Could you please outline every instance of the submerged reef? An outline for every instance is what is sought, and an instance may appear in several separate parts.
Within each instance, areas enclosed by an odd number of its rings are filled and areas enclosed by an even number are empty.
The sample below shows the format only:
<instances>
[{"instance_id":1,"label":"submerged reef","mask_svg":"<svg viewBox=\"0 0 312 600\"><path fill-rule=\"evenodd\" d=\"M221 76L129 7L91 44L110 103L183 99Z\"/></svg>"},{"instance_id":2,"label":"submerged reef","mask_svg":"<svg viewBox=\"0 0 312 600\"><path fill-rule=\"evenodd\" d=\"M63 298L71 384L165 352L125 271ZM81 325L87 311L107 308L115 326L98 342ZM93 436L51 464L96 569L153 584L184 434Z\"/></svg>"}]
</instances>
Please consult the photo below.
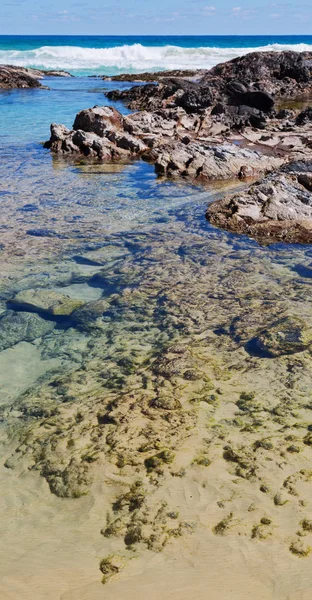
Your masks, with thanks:
<instances>
[{"instance_id":1,"label":"submerged reef","mask_svg":"<svg viewBox=\"0 0 312 600\"><path fill-rule=\"evenodd\" d=\"M254 544L265 544L277 538L296 557L308 556L308 546L301 538L310 535L311 457L311 409L310 386L312 336L311 305L306 293L306 281L297 274L298 257L295 252L289 267L289 258L281 252L272 263L259 249L232 252L226 239L211 233L209 240L191 232L182 224L154 234L122 234L114 242L116 260L105 263L105 247L86 253L86 260L94 264L88 283L114 281L114 289L103 288L102 298L86 303L66 316L67 321L53 323L54 329L39 332L42 356L60 355L72 347L72 356L63 371L48 373L17 398L12 407L1 408L14 449L6 458L5 466L10 469L36 471L46 480L52 493L63 498L81 499L99 484L110 487L111 507L102 521L103 557L100 566L105 584L120 571L129 559L146 551L159 552L169 543L182 537L195 534L199 525L210 535L242 536ZM32 303L33 313L25 313L20 302L18 315L54 319L52 312L42 314L42 303ZM198 501L210 509L199 514ZM40 295L49 299L50 291L45 287ZM113 541L115 555L105 551ZM196 495L184 493L195 486ZM31 288L23 297L35 296ZM107 245L107 260L113 250ZM183 494L184 502L178 502L179 494ZM85 343L77 343L82 334Z\"/></svg>"}]
</instances>

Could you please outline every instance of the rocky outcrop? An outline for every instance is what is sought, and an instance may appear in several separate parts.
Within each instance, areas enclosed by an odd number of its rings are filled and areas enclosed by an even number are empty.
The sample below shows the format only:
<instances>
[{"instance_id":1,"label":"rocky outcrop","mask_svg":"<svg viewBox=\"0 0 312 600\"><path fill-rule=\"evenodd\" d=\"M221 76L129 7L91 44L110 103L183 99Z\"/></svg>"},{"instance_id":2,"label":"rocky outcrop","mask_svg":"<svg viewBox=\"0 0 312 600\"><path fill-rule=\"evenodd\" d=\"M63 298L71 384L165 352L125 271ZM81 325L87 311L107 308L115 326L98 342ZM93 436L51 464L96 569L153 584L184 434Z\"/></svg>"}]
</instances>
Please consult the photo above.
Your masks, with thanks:
<instances>
[{"instance_id":1,"label":"rocky outcrop","mask_svg":"<svg viewBox=\"0 0 312 600\"><path fill-rule=\"evenodd\" d=\"M216 226L238 233L244 233L263 240L308 243L312 242L312 162L293 163L255 183L246 190L211 204L208 208L206 215L208 220Z\"/></svg>"},{"instance_id":2,"label":"rocky outcrop","mask_svg":"<svg viewBox=\"0 0 312 600\"><path fill-rule=\"evenodd\" d=\"M29 88L33 88L44 87L38 80L43 78L45 76L71 77L71 74L65 71L50 70L50 71L27 68L9 65L0 65L0 89Z\"/></svg>"},{"instance_id":3,"label":"rocky outcrop","mask_svg":"<svg viewBox=\"0 0 312 600\"><path fill-rule=\"evenodd\" d=\"M261 174L268 178L233 197L227 197L209 207L207 217L212 224L236 232L271 241L312 242L311 184L308 164L312 163L312 138L311 133L312 109L308 107L301 112L282 107L281 99L308 96L312 91L312 54L291 52L253 53L218 66L202 74L200 80L166 75L158 78L158 84L152 83L109 93L109 98L123 100L131 107L140 110L125 117L112 107L96 107L78 113L71 131L62 125L52 124L50 140L44 145L56 154L82 155L103 161L128 161L134 158L141 158L154 164L156 173L161 176L182 177L205 181L254 178ZM268 176L271 171L277 170L287 163L292 163L292 167ZM305 165L301 173L298 166L304 159Z\"/></svg>"},{"instance_id":4,"label":"rocky outcrop","mask_svg":"<svg viewBox=\"0 0 312 600\"><path fill-rule=\"evenodd\" d=\"M218 65L206 73L197 81L191 81L183 77L170 77L159 79L159 85L137 86L128 90L107 92L108 98L122 100L132 109L155 109L167 106L181 106L188 112L198 112L208 107L215 107L221 104L224 112L228 106L247 106L268 113L272 110L275 98L293 98L311 93L312 53L282 52L255 52Z\"/></svg>"},{"instance_id":5,"label":"rocky outcrop","mask_svg":"<svg viewBox=\"0 0 312 600\"><path fill-rule=\"evenodd\" d=\"M124 73L116 75L110 76L100 76L105 81L111 81L134 82L154 82L163 80L166 77L173 77L194 78L199 79L208 71L204 70L188 70L176 69L174 70L163 71L155 72L149 72L126 74Z\"/></svg>"},{"instance_id":6,"label":"rocky outcrop","mask_svg":"<svg viewBox=\"0 0 312 600\"><path fill-rule=\"evenodd\" d=\"M38 79L41 75L38 75L32 70L14 66L0 65L0 89L27 88L37 88L42 86Z\"/></svg>"},{"instance_id":7,"label":"rocky outcrop","mask_svg":"<svg viewBox=\"0 0 312 600\"><path fill-rule=\"evenodd\" d=\"M79 112L75 120L72 131L61 125L51 124L51 138L45 145L55 153L68 154L81 154L104 160L118 160L142 157L154 163L157 174L169 176L184 176L209 180L251 176L268 171L281 165L282 161L279 157L263 155L257 151L228 143L215 143L209 133L213 133L213 123L208 119L199 119L197 115L189 115L181 108L159 110L153 113L144 111L123 117L117 110L111 107L96 107Z\"/></svg>"}]
</instances>

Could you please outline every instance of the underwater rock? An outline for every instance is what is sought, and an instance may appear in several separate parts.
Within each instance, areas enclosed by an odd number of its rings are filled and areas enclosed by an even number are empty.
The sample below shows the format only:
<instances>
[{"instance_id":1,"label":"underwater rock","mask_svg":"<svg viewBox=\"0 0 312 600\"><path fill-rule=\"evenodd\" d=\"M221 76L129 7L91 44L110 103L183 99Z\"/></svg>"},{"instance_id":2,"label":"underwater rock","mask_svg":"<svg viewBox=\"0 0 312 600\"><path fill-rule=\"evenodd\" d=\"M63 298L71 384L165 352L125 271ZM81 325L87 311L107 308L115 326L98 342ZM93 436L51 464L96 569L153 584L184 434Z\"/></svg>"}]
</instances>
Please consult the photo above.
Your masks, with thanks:
<instances>
[{"instance_id":1,"label":"underwater rock","mask_svg":"<svg viewBox=\"0 0 312 600\"><path fill-rule=\"evenodd\" d=\"M94 329L101 329L101 320L103 313L107 311L110 305L108 301L100 299L93 302L88 303L74 311L71 315L71 320L74 325L78 328L83 331L88 331Z\"/></svg>"},{"instance_id":2,"label":"underwater rock","mask_svg":"<svg viewBox=\"0 0 312 600\"><path fill-rule=\"evenodd\" d=\"M84 302L79 300L73 299L66 295L51 290L41 289L29 289L20 292L11 300L11 304L20 310L31 311L48 314L55 316L66 316L71 315L74 311L82 306Z\"/></svg>"},{"instance_id":3,"label":"underwater rock","mask_svg":"<svg viewBox=\"0 0 312 600\"><path fill-rule=\"evenodd\" d=\"M312 194L309 190L311 184L312 164L306 163L311 172L298 173L295 165L288 165L288 167L268 176L252 185L246 190L232 196L225 196L222 200L212 203L208 208L206 215L207 219L214 225L238 233L245 233L253 237L267 239L271 241L280 240L289 242L306 243L312 243Z\"/></svg>"},{"instance_id":4,"label":"underwater rock","mask_svg":"<svg viewBox=\"0 0 312 600\"><path fill-rule=\"evenodd\" d=\"M51 332L55 328L55 323L44 319L37 314L25 312L14 312L10 310L0 314L0 351L4 350L11 347L17 343L23 341L30 342Z\"/></svg>"},{"instance_id":5,"label":"underwater rock","mask_svg":"<svg viewBox=\"0 0 312 600\"><path fill-rule=\"evenodd\" d=\"M276 357L284 355L294 354L303 351L311 346L312 342L312 331L303 320L296 317L287 317L278 321L269 328L263 331L252 341L251 345L262 354L272 357Z\"/></svg>"}]
</instances>

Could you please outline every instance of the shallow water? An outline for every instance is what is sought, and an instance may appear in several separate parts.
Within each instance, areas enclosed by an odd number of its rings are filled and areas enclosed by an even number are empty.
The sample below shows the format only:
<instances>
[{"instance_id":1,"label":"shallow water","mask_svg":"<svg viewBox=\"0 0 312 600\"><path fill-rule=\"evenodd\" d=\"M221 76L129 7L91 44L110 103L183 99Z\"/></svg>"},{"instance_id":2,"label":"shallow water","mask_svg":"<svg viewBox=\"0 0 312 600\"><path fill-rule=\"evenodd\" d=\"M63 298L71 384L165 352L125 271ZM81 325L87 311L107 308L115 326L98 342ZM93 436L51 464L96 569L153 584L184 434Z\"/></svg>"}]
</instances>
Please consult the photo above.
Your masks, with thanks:
<instances>
[{"instance_id":1,"label":"shallow water","mask_svg":"<svg viewBox=\"0 0 312 600\"><path fill-rule=\"evenodd\" d=\"M273 437L278 428L306 427L309 422L310 355L271 359L252 352L249 344L259 330L270 326L279 318L291 315L304 320L308 330L312 325L310 285L312 257L311 247L274 245L264 248L252 240L214 229L204 220L206 205L228 189L228 183L207 187L156 179L152 166L140 161L125 165L101 165L83 160L71 161L53 158L40 144L49 137L49 122L62 122L70 126L77 110L106 102L102 92L111 84L91 79L47 79L50 90L25 90L0 93L0 132L1 265L0 306L3 315L18 291L36 288L57 291L86 303L91 311L79 316L43 317L56 325L49 333L27 341L21 327L10 347L11 332L0 324L0 340L9 344L0 354L0 400L3 405L3 456L8 457L8 443L13 444L13 458L1 472L10 499L2 515L8 524L8 538L22 522L25 533L19 542L28 550L33 529L38 547L43 543L45 518L60 525L61 514L73 536L73 545L85 534L89 541L93 581L96 576L99 558L122 544L99 539L92 528L85 533L86 522L74 528L68 525L68 498L74 498L99 530L99 514L100 494L84 499L93 463L93 447L102 470L94 479L106 507L115 483L136 481L142 462L142 422L151 412L144 396L156 392L158 407L167 407L161 417L153 415L147 437L175 450L181 446L180 468L193 452L185 441L193 430L205 448L212 424L221 432L214 451L222 449L224 440L232 439L248 452L262 430ZM89 577L80 571L84 555L71 562L74 583L67 574L49 575L52 586L47 599L85 584ZM35 575L32 588L27 587L27 571L34 565L29 558L16 582L10 573L2 595L13 589L13 598L41 597ZM245 391L256 393L262 408L241 409L240 420L235 418L235 403ZM118 422L110 455L100 435L94 437L94 423L111 428ZM242 495L270 511L269 498L259 499L247 476L242 479ZM40 488L40 521L36 522L35 509L28 508L32 480ZM197 399L216 389L205 401L205 424L194 427ZM47 570L51 551L45 546L43 559L35 548L33 560L39 563L38 577ZM172 418L170 410L178 402L192 406L183 420ZM17 514L14 508L23 486L23 476L27 481L26 507ZM268 407L292 404L286 416L268 416ZM241 521L249 524L247 507L238 504L236 509ZM181 344L190 348L191 358L181 359ZM51 547L63 552L50 528ZM268 461L259 466L262 478L268 477ZM122 415L110 417L110 410L120 404ZM109 493L103 486L103 472L110 483ZM278 453L275 480L282 471ZM114 468L105 462L107 455L114 458ZM70 470L78 456L78 474ZM55 497L43 483L37 471L43 475ZM127 413L133 415L126 428L123 424ZM188 504L187 509L195 520L199 517ZM146 518L154 522L152 507ZM99 314L93 303L102 302ZM0 546L0 555L7 553L5 545ZM109 412L100 417L107 403ZM167 502L174 502L167 489ZM142 415L135 414L142 405ZM194 481L201 481L197 471ZM220 482L221 496L225 484Z\"/></svg>"}]
</instances>

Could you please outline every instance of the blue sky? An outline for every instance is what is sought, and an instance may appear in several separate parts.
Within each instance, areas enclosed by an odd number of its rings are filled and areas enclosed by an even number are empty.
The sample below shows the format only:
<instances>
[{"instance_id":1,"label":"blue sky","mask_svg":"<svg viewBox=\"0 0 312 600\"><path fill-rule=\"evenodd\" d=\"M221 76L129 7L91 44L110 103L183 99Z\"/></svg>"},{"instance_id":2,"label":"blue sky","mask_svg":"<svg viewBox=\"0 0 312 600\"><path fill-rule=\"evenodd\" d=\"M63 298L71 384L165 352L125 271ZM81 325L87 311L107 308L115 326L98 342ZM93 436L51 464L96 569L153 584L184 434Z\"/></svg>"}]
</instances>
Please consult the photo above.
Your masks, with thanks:
<instances>
[{"instance_id":1,"label":"blue sky","mask_svg":"<svg viewBox=\"0 0 312 600\"><path fill-rule=\"evenodd\" d=\"M208 0L64 0L1 0L0 23L0 34L92 34L101 35L144 34L148 35L159 34L169 35L190 34L206 35L229 34L312 34L312 3L306 1L276 2L262 3L257 0L219 0L215 2Z\"/></svg>"}]
</instances>

